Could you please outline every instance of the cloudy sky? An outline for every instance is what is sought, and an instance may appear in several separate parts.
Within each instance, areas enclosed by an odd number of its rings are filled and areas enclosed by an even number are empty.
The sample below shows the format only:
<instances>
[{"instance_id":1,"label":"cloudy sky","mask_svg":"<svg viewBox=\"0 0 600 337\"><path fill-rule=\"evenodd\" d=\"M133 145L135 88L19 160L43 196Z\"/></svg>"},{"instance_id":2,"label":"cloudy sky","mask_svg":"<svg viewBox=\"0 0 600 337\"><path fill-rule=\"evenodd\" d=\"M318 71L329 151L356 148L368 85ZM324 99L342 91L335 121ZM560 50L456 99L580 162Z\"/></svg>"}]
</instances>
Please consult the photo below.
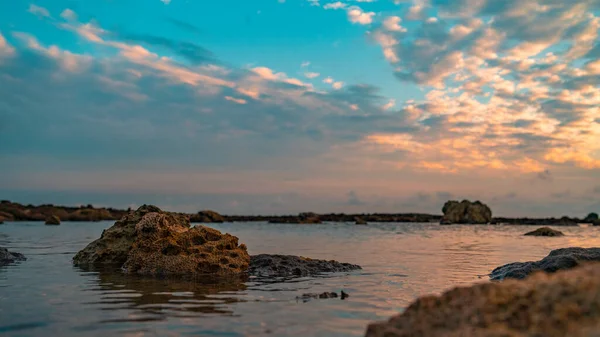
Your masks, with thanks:
<instances>
[{"instance_id":1,"label":"cloudy sky","mask_svg":"<svg viewBox=\"0 0 600 337\"><path fill-rule=\"evenodd\" d=\"M491 206L496 216L582 216L600 207L600 0L291 0L31 0L0 2L0 198L26 203L93 204L122 207L150 202L172 210L192 211L207 208L230 214L317 212L439 212L446 199L480 199Z\"/></svg>"}]
</instances>

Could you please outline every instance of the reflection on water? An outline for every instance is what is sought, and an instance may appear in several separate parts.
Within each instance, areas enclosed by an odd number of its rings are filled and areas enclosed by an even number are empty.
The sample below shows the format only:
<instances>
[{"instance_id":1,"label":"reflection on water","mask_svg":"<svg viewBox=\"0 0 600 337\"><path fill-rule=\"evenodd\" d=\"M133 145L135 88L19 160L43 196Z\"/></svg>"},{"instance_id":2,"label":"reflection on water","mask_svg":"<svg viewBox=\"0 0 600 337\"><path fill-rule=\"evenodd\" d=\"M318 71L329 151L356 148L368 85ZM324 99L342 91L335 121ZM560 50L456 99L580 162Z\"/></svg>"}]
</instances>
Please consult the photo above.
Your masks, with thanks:
<instances>
[{"instance_id":1,"label":"reflection on water","mask_svg":"<svg viewBox=\"0 0 600 337\"><path fill-rule=\"evenodd\" d=\"M87 287L84 291L95 292L97 299L83 304L95 306L100 310L122 310L126 312L136 312L135 319L127 317L103 321L100 323L117 322L152 321L164 320L168 317L192 317L196 315L211 314L232 315L233 311L229 309L231 304L242 301L239 296L246 288L246 278L220 278L206 277L192 281L188 281L172 279L156 279L144 277L125 275L118 270L112 269L89 270L79 267L74 267L83 272L92 272L97 276L96 285Z\"/></svg>"},{"instance_id":2,"label":"reflection on water","mask_svg":"<svg viewBox=\"0 0 600 337\"><path fill-rule=\"evenodd\" d=\"M228 279L205 279L194 282L126 276L115 270L86 270L71 266L71 257L113 223L65 223L60 226L45 226L39 223L10 223L0 226L0 245L24 254L29 258L25 262L0 268L0 336L183 336L362 336L368 322L386 318L402 310L415 298L424 294L437 293L452 287L488 281L478 276L487 274L496 266L510 262L541 259L552 249L573 246L591 247L600 245L599 227L578 227L560 228L567 236L556 238L522 237L531 227L505 226L440 226L433 224L371 224L367 226L356 226L352 224L328 224L305 226L258 223L217 224L213 227L237 236L248 245L251 254L291 254L360 264L364 270L319 278L308 277L290 280ZM314 300L305 303L295 299L305 293L338 292L342 290L351 295L347 300L332 299Z\"/></svg>"}]
</instances>

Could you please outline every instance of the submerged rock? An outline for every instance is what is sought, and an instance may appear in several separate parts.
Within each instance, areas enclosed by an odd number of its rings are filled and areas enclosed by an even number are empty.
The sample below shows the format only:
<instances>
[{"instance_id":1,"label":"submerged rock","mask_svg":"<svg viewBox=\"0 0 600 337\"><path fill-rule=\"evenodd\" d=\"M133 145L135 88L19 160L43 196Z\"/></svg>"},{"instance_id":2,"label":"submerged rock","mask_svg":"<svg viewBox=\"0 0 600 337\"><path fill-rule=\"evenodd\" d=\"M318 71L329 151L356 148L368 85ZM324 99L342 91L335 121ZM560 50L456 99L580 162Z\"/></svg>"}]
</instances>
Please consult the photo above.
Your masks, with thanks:
<instances>
[{"instance_id":1,"label":"submerged rock","mask_svg":"<svg viewBox=\"0 0 600 337\"><path fill-rule=\"evenodd\" d=\"M59 216L53 215L46 218L45 223L47 225L60 225L61 223Z\"/></svg>"},{"instance_id":2,"label":"submerged rock","mask_svg":"<svg viewBox=\"0 0 600 337\"><path fill-rule=\"evenodd\" d=\"M564 248L551 251L549 255L539 261L531 262L516 262L501 266L493 270L490 275L491 280L501 280L507 278L523 279L531 273L535 271L543 271L551 273L560 270L573 268L587 261L600 261L600 248Z\"/></svg>"},{"instance_id":3,"label":"submerged rock","mask_svg":"<svg viewBox=\"0 0 600 337\"><path fill-rule=\"evenodd\" d=\"M312 259L308 258L288 255L274 255L260 254L262 255L251 256L250 261L249 274L253 276L264 277L299 277L319 275L324 273L339 272L345 272L362 269L360 266L347 263L341 263L333 260L329 261Z\"/></svg>"},{"instance_id":4,"label":"submerged rock","mask_svg":"<svg viewBox=\"0 0 600 337\"><path fill-rule=\"evenodd\" d=\"M13 263L17 261L22 261L26 260L26 257L22 254L13 252L9 252L7 249L0 247L0 266L4 266Z\"/></svg>"},{"instance_id":5,"label":"submerged rock","mask_svg":"<svg viewBox=\"0 0 600 337\"><path fill-rule=\"evenodd\" d=\"M539 228L534 231L529 232L523 235L528 236L544 236L549 237L564 236L564 234L560 231L552 229L548 227L543 227Z\"/></svg>"},{"instance_id":6,"label":"submerged rock","mask_svg":"<svg viewBox=\"0 0 600 337\"><path fill-rule=\"evenodd\" d=\"M144 205L135 212L131 212L102 233L101 237L91 243L77 254L73 259L75 265L99 265L108 264L121 266L125 273L156 276L168 276L193 277L205 274L225 275L230 274L238 274L246 271L250 259L245 245L238 245L238 238L228 234L223 234L217 230L202 226L191 227L187 217L161 211L158 207Z\"/></svg>"},{"instance_id":7,"label":"submerged rock","mask_svg":"<svg viewBox=\"0 0 600 337\"><path fill-rule=\"evenodd\" d=\"M366 333L366 337L460 337L464 336L473 337L590 337L597 336L600 329L600 264L591 264L568 271L563 271L553 274L538 273L522 281L513 280L497 283L488 283L451 290L440 296L425 296L412 303L402 314L395 316L388 321L369 325Z\"/></svg>"},{"instance_id":8,"label":"submerged rock","mask_svg":"<svg viewBox=\"0 0 600 337\"><path fill-rule=\"evenodd\" d=\"M223 216L216 212L208 210L204 210L206 211L201 211L197 213L190 216L190 221L192 222L209 223L222 223L225 221Z\"/></svg>"},{"instance_id":9,"label":"submerged rock","mask_svg":"<svg viewBox=\"0 0 600 337\"><path fill-rule=\"evenodd\" d=\"M487 206L479 201L471 202L467 200L463 200L462 202L454 201L449 201L445 203L442 210L444 215L441 221L442 224L486 224L492 222L492 210Z\"/></svg>"}]
</instances>

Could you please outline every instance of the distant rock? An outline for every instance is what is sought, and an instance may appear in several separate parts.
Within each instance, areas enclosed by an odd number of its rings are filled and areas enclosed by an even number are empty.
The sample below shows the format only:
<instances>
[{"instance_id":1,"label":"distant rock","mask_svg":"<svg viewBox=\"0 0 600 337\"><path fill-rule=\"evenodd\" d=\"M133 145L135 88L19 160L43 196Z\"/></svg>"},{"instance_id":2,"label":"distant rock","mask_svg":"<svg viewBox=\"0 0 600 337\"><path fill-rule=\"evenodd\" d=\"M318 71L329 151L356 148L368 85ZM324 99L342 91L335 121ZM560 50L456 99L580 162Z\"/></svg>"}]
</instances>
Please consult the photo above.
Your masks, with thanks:
<instances>
[{"instance_id":1,"label":"distant rock","mask_svg":"<svg viewBox=\"0 0 600 337\"><path fill-rule=\"evenodd\" d=\"M269 223L274 223L297 224L321 224L322 222L318 214L310 212L306 212L304 213L300 213L297 217L289 216L278 217L270 220L269 219Z\"/></svg>"},{"instance_id":2,"label":"distant rock","mask_svg":"<svg viewBox=\"0 0 600 337\"><path fill-rule=\"evenodd\" d=\"M9 252L7 249L0 247L0 266L4 266L13 263L17 261L22 261L26 260L26 257L22 254L13 252Z\"/></svg>"},{"instance_id":3,"label":"distant rock","mask_svg":"<svg viewBox=\"0 0 600 337\"><path fill-rule=\"evenodd\" d=\"M53 215L46 218L45 223L47 225L60 225L61 223L59 216Z\"/></svg>"},{"instance_id":4,"label":"distant rock","mask_svg":"<svg viewBox=\"0 0 600 337\"><path fill-rule=\"evenodd\" d=\"M205 223L222 223L225 221L223 216L216 212L208 210L204 210L206 211L201 211L197 213L190 216L190 221L192 222Z\"/></svg>"},{"instance_id":5,"label":"distant rock","mask_svg":"<svg viewBox=\"0 0 600 337\"><path fill-rule=\"evenodd\" d=\"M492 220L492 210L487 206L479 201L471 202L467 200L463 200L462 202L454 201L449 201L445 203L442 210L444 215L441 221L442 224L489 224Z\"/></svg>"},{"instance_id":6,"label":"distant rock","mask_svg":"<svg viewBox=\"0 0 600 337\"><path fill-rule=\"evenodd\" d=\"M158 207L145 205L134 212L131 212L102 233L101 237L91 243L77 254L73 259L75 265L101 265L106 264L120 266L125 273L161 277L165 276L184 277L200 277L205 274L218 275L238 274L247 271L250 258L245 245L238 245L238 238L228 234L223 234L217 230L203 226L190 227L188 217L161 211Z\"/></svg>"},{"instance_id":7,"label":"distant rock","mask_svg":"<svg viewBox=\"0 0 600 337\"><path fill-rule=\"evenodd\" d=\"M76 207L57 206L50 204L46 204L37 206L31 205L22 205L18 203L14 203L7 200L0 201L0 216L10 221L44 221L49 217L53 215L64 221L91 221L114 220L118 219L127 213L126 211L109 208L95 208L91 205Z\"/></svg>"},{"instance_id":8,"label":"distant rock","mask_svg":"<svg viewBox=\"0 0 600 337\"><path fill-rule=\"evenodd\" d=\"M298 277L313 276L325 273L338 272L345 272L362 269L360 266L347 263L341 263L333 260L327 261L289 255L276 255L260 254L262 255L251 256L250 261L249 274L253 276L262 277Z\"/></svg>"},{"instance_id":9,"label":"distant rock","mask_svg":"<svg viewBox=\"0 0 600 337\"><path fill-rule=\"evenodd\" d=\"M597 213L589 213L584 219L583 221L585 222L589 222L591 223L595 222L599 220L599 217Z\"/></svg>"},{"instance_id":10,"label":"distant rock","mask_svg":"<svg viewBox=\"0 0 600 337\"><path fill-rule=\"evenodd\" d=\"M493 270L490 275L490 279L495 280L500 280L508 278L523 279L533 272L538 271L543 271L551 273L560 270L573 268L587 261L600 261L600 248L575 248L564 248L551 251L549 255L539 261L531 262L516 262L501 266Z\"/></svg>"},{"instance_id":11,"label":"distant rock","mask_svg":"<svg viewBox=\"0 0 600 337\"><path fill-rule=\"evenodd\" d=\"M551 237L564 236L564 234L560 231L552 229L548 227L542 227L523 235L528 236L540 236Z\"/></svg>"},{"instance_id":12,"label":"distant rock","mask_svg":"<svg viewBox=\"0 0 600 337\"><path fill-rule=\"evenodd\" d=\"M0 217L0 224L3 224L4 223L4 219L1 215Z\"/></svg>"},{"instance_id":13,"label":"distant rock","mask_svg":"<svg viewBox=\"0 0 600 337\"><path fill-rule=\"evenodd\" d=\"M368 223L364 219L357 217L355 219L355 224L358 225L367 225Z\"/></svg>"},{"instance_id":14,"label":"distant rock","mask_svg":"<svg viewBox=\"0 0 600 337\"><path fill-rule=\"evenodd\" d=\"M415 301L401 314L394 316L388 321L369 325L365 337L417 337L421 336L434 337L525 337L597 337L600 330L600 264L591 264L576 269L552 274L539 273L521 281L513 280L475 285L470 287L456 288L438 296L424 296Z\"/></svg>"}]
</instances>

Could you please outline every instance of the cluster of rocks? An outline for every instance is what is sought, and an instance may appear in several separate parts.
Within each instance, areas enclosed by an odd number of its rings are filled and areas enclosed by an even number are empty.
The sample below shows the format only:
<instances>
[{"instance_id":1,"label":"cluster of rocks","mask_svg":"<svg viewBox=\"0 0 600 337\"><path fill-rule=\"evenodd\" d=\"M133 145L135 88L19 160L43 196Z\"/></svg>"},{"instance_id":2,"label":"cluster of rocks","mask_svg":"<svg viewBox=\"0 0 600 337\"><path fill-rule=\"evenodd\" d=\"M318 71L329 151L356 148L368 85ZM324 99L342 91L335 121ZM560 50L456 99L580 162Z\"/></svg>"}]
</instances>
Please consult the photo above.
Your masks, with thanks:
<instances>
[{"instance_id":1,"label":"cluster of rocks","mask_svg":"<svg viewBox=\"0 0 600 337\"><path fill-rule=\"evenodd\" d=\"M223 234L217 230L199 225L191 227L188 216L161 211L158 207L144 205L134 212L128 214L104 231L101 236L75 255L73 261L75 265L87 267L111 265L122 269L125 273L161 277L172 277L195 278L207 275L236 275L244 273L262 277L293 277L313 275L321 273L349 271L359 269L359 266L331 261L317 260L301 257L277 255L259 255L250 257L244 244L239 244L237 237L227 234Z\"/></svg>"},{"instance_id":2,"label":"cluster of rocks","mask_svg":"<svg viewBox=\"0 0 600 337\"><path fill-rule=\"evenodd\" d=\"M412 303L402 314L392 317L389 321L370 324L367 329L366 337L414 337L420 336L443 337L451 336L490 337L494 336L521 337L547 336L552 337L590 337L597 336L600 329L600 263L589 263L593 261L600 261L600 248L566 248L553 251L541 261L510 264L496 268L490 275L492 280L508 280L452 289L439 296L424 296Z\"/></svg>"},{"instance_id":3,"label":"cluster of rocks","mask_svg":"<svg viewBox=\"0 0 600 337\"><path fill-rule=\"evenodd\" d=\"M127 210L119 210L111 208L96 208L91 205L87 205L78 207L68 207L51 205L51 204L37 206L31 205L23 205L5 200L0 201L0 219L7 221L46 221L55 217L60 220L65 221L93 221L116 220L127 214Z\"/></svg>"}]
</instances>

